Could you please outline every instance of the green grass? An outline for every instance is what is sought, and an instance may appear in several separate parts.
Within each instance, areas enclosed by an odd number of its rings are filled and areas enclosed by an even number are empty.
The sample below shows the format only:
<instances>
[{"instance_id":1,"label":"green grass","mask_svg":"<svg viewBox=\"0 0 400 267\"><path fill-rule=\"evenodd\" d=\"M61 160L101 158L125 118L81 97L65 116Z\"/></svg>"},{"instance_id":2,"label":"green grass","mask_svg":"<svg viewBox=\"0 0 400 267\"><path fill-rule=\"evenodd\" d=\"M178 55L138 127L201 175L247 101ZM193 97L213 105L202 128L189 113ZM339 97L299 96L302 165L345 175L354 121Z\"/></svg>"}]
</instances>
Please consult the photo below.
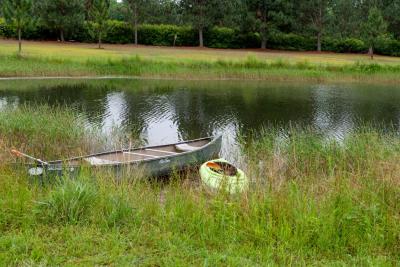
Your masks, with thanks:
<instances>
[{"instance_id":1,"label":"green grass","mask_svg":"<svg viewBox=\"0 0 400 267\"><path fill-rule=\"evenodd\" d=\"M0 53L0 77L50 76L123 76L149 78L197 79L242 79L265 80L320 81L359 81L382 82L398 82L400 75L400 58L377 56L376 60L372 61L365 56L327 53L323 54L291 52L262 52L258 50L228 50L148 47L138 47L118 45L108 45L105 50L97 50L87 44L64 44L32 42L25 43L23 56L16 56L14 50L15 42L3 41L0 44L4 49Z\"/></svg>"},{"instance_id":2,"label":"green grass","mask_svg":"<svg viewBox=\"0 0 400 267\"><path fill-rule=\"evenodd\" d=\"M47 105L32 106L26 105L18 108L6 107L0 111L0 148L3 152L0 152L0 158L4 161L9 161L10 156L7 151L15 148L30 154L36 155L39 157L56 158L67 155L80 154L88 151L96 145L95 141L90 140L90 136L97 134L86 127L83 119L78 117L76 113L70 109L61 106L57 107L51 107Z\"/></svg>"},{"instance_id":3,"label":"green grass","mask_svg":"<svg viewBox=\"0 0 400 267\"><path fill-rule=\"evenodd\" d=\"M24 173L2 164L0 174L0 262L5 265L86 265L203 266L330 265L394 266L400 261L400 182L400 138L395 132L381 132L371 127L365 127L347 137L341 142L326 139L310 129L292 128L285 131L270 128L242 139L244 159L243 167L253 182L247 194L232 196L222 193L212 194L198 183L197 174L175 176L163 183L149 180L135 172L115 181L112 173L97 173L94 177L86 171L76 179L69 178L43 185L26 177ZM47 117L48 109L38 108L43 114L25 108L18 112L28 117ZM39 131L29 133L32 148L40 146ZM7 135L4 126L0 131L3 140L15 140L14 135ZM67 135L59 139L60 147L72 141ZM59 154L58 148L51 146L45 153ZM35 127L26 126L18 128L21 134ZM61 131L53 131L46 134L59 136ZM82 131L76 135L86 135ZM11 120L24 117L20 115Z\"/></svg>"}]
</instances>

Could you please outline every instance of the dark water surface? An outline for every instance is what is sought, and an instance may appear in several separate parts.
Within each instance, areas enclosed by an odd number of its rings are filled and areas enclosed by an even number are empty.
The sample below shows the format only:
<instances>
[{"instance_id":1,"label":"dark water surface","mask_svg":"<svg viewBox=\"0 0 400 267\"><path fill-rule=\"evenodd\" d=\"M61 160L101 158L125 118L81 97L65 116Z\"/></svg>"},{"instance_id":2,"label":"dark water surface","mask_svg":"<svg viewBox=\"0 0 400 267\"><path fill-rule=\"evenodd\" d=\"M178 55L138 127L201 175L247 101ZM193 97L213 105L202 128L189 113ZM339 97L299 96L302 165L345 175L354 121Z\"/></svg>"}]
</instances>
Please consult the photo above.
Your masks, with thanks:
<instances>
[{"instance_id":1,"label":"dark water surface","mask_svg":"<svg viewBox=\"0 0 400 267\"><path fill-rule=\"evenodd\" d=\"M140 136L145 144L159 144L223 133L226 147L233 142L239 132L244 133L274 124L284 127L295 124L312 127L331 138L341 139L365 123L371 123L381 128L400 131L400 85L338 84L282 83L235 81L158 81L118 80L50 80L48 81L0 81L0 108L9 105L15 106L27 104L46 103L53 105L63 104L74 107L91 125L100 126L104 132L108 132L114 127L118 127L129 134Z\"/></svg>"}]
</instances>

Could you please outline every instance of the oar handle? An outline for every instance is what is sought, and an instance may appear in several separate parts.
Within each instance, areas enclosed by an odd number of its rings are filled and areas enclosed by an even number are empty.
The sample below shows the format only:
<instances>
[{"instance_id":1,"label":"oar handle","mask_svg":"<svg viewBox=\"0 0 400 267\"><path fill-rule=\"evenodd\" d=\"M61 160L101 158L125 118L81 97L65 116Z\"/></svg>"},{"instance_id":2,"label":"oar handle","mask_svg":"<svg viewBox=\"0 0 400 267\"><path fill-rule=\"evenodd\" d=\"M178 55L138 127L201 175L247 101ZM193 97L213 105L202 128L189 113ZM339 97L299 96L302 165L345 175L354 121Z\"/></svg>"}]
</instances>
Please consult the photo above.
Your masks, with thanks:
<instances>
[{"instance_id":1,"label":"oar handle","mask_svg":"<svg viewBox=\"0 0 400 267\"><path fill-rule=\"evenodd\" d=\"M19 151L14 149L13 150L12 148L11 153L18 157L23 157L28 158L37 162L41 164L48 165L50 165L46 162L41 160L42 159L35 158Z\"/></svg>"},{"instance_id":2,"label":"oar handle","mask_svg":"<svg viewBox=\"0 0 400 267\"><path fill-rule=\"evenodd\" d=\"M20 151L13 149L12 148L11 153L18 157L23 157L23 153L20 152Z\"/></svg>"}]
</instances>

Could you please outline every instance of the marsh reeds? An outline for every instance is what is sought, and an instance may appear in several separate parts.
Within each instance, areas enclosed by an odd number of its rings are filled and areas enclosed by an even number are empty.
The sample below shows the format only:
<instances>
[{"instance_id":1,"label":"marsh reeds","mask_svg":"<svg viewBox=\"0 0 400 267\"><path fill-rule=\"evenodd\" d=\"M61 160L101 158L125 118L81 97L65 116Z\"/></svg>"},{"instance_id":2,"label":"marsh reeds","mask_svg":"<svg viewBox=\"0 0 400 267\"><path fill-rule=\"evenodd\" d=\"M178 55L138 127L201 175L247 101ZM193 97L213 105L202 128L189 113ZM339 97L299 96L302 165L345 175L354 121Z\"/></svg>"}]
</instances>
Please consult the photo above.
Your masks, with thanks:
<instances>
[{"instance_id":1,"label":"marsh reeds","mask_svg":"<svg viewBox=\"0 0 400 267\"><path fill-rule=\"evenodd\" d=\"M61 157L77 155L84 153L90 150L94 144L90 135L95 133L86 127L84 120L77 115L71 108L67 108L60 106L36 105L24 105L17 108L11 106L5 107L0 113L0 131L1 149L0 156L6 161L11 155L5 152L15 148L44 159L56 159Z\"/></svg>"}]
</instances>

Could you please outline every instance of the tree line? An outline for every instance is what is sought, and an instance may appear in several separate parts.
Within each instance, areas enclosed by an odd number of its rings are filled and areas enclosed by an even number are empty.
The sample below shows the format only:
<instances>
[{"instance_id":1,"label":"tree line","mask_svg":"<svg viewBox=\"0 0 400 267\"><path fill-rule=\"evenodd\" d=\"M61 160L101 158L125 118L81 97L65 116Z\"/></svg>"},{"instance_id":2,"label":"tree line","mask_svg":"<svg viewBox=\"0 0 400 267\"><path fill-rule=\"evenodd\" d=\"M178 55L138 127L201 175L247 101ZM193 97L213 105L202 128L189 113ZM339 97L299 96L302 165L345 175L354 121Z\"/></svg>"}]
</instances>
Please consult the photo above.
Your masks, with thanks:
<instances>
[{"instance_id":1,"label":"tree line","mask_svg":"<svg viewBox=\"0 0 400 267\"><path fill-rule=\"evenodd\" d=\"M102 38L107 30L107 21L111 19L125 21L130 24L134 30L134 43L139 44L138 27L142 24L158 24L189 25L198 32L198 41L200 47L204 46L204 31L210 27L217 26L233 28L241 32L257 32L260 37L260 48L267 48L269 37L277 33L294 33L302 35L316 37L315 49L321 52L323 40L325 36L336 38L358 38L363 40L369 48L369 52L372 58L376 39L383 36L394 39L400 39L400 0L124 0L120 1L114 0L0 0L1 14L17 31L19 41L22 37L21 33L23 28L31 24L41 24L58 32L60 41L65 41L65 35L72 32L83 23L88 23L101 48Z\"/></svg>"}]
</instances>

